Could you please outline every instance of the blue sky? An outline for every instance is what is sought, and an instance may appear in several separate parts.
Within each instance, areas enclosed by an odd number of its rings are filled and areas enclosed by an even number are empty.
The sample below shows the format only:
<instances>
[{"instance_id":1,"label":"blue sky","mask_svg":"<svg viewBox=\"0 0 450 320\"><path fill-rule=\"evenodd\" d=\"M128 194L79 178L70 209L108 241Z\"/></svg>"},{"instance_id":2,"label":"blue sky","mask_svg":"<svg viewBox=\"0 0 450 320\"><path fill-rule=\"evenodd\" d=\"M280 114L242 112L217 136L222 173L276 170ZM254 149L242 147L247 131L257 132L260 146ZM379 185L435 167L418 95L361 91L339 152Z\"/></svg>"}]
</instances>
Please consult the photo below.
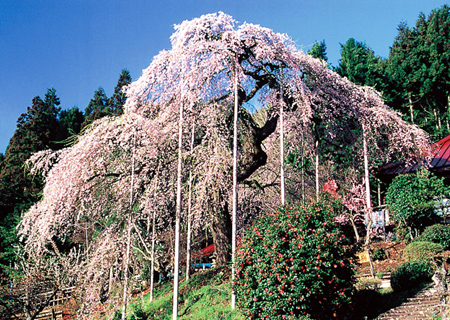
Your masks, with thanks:
<instances>
[{"instance_id":1,"label":"blue sky","mask_svg":"<svg viewBox=\"0 0 450 320\"><path fill-rule=\"evenodd\" d=\"M219 1L207 0L132 0L128 1L106 0L72 0L68 1L54 0L0 0L0 153L4 153L16 127L17 118L31 105L32 98L38 95L43 98L48 88L54 87L64 109L77 106L83 111L97 88L103 86L109 98L112 94L121 70L125 68L129 70L133 79L137 79L159 51L170 48L169 38L173 31L173 25L209 13L222 11L232 16L239 22L249 22L270 28L277 32L286 33L305 51L309 50L314 42L325 40L329 61L333 65L337 65L340 55L340 45L352 37L359 41L365 41L379 56L386 57L397 33L397 27L400 22L406 22L412 27L421 11L428 15L432 9L441 7L446 1L424 0L236 0Z\"/></svg>"}]
</instances>

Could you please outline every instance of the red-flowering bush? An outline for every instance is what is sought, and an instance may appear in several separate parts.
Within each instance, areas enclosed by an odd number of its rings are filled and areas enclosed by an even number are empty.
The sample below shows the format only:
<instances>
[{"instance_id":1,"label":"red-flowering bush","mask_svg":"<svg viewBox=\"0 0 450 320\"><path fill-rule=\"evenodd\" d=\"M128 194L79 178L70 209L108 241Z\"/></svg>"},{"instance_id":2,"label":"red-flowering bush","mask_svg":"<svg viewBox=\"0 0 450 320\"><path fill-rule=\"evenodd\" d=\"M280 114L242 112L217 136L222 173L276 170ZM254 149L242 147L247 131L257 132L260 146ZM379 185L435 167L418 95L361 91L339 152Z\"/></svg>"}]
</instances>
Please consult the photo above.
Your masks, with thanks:
<instances>
[{"instance_id":1,"label":"red-flowering bush","mask_svg":"<svg viewBox=\"0 0 450 320\"><path fill-rule=\"evenodd\" d=\"M282 319L290 315L300 316L308 314L317 319L343 319L347 313L353 288L353 267L351 259L343 246L345 238L334 221L337 212L333 207L324 203L312 203L298 210L282 209L275 213L264 216L255 222L246 233L245 239L237 253L236 262L236 279L234 285L238 305L249 319Z\"/></svg>"}]
</instances>

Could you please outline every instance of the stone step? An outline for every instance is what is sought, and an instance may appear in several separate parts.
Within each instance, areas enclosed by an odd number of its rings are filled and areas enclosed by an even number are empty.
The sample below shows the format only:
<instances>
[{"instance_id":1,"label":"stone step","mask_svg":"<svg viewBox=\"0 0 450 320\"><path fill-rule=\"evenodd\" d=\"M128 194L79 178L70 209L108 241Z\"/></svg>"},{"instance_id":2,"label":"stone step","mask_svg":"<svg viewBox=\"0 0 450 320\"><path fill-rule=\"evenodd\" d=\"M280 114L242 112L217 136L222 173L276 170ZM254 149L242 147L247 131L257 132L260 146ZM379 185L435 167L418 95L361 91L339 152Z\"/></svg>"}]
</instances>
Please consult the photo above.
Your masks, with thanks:
<instances>
[{"instance_id":1,"label":"stone step","mask_svg":"<svg viewBox=\"0 0 450 320\"><path fill-rule=\"evenodd\" d=\"M406 314L415 313L424 312L433 308L428 307L422 308L418 307L420 308L403 308L391 310L386 313L389 314Z\"/></svg>"},{"instance_id":2,"label":"stone step","mask_svg":"<svg viewBox=\"0 0 450 320\"><path fill-rule=\"evenodd\" d=\"M408 298L405 302L393 309L389 310L383 314L378 317L377 320L390 320L399 319L403 320L414 319L426 319L430 316L434 309L438 308L440 304L440 296L437 292L433 287L433 285L429 285L420 291L413 297Z\"/></svg>"},{"instance_id":3,"label":"stone step","mask_svg":"<svg viewBox=\"0 0 450 320\"><path fill-rule=\"evenodd\" d=\"M417 305L415 304L424 305L432 305L441 303L439 298L436 299L424 300L419 299L417 300L409 300L404 302L403 304L406 305Z\"/></svg>"}]
</instances>

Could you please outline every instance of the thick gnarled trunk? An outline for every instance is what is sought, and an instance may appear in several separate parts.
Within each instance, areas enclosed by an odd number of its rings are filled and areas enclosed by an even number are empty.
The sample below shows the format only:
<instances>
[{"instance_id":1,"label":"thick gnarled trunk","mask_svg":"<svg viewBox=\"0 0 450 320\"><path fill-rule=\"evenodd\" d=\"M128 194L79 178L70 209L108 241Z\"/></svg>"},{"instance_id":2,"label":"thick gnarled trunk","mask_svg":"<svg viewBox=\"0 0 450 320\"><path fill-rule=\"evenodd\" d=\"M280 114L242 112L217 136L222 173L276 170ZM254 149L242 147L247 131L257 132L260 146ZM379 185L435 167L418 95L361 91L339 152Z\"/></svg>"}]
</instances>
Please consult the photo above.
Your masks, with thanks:
<instances>
[{"instance_id":1,"label":"thick gnarled trunk","mask_svg":"<svg viewBox=\"0 0 450 320\"><path fill-rule=\"evenodd\" d=\"M215 215L212 220L212 225L211 225L213 240L215 247L216 266L225 265L230 261L231 257L231 236L232 224L230 216L227 205L225 205L221 212Z\"/></svg>"}]
</instances>

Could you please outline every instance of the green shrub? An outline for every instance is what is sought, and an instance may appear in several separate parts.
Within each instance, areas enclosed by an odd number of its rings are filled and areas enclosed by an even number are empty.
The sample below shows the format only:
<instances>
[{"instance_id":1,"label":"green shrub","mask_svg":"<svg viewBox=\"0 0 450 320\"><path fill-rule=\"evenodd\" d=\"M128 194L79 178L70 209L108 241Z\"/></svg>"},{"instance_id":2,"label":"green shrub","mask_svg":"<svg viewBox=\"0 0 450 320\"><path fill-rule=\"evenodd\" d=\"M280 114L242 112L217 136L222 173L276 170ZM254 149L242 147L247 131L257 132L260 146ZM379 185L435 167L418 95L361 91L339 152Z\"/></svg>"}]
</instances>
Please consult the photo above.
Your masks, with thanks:
<instances>
[{"instance_id":1,"label":"green shrub","mask_svg":"<svg viewBox=\"0 0 450 320\"><path fill-rule=\"evenodd\" d=\"M346 252L342 244L346 239L335 222L336 209L323 203L312 203L296 211L286 209L264 216L255 222L248 231L242 246L237 252L236 265L236 277L234 288L239 306L248 319L282 319L286 316L300 317L309 314L319 319L332 319L346 314L353 290L353 269L352 260L346 257Z\"/></svg>"},{"instance_id":2,"label":"green shrub","mask_svg":"<svg viewBox=\"0 0 450 320\"><path fill-rule=\"evenodd\" d=\"M386 259L386 251L382 248L376 248L373 253L372 258L374 260L382 260Z\"/></svg>"},{"instance_id":3,"label":"green shrub","mask_svg":"<svg viewBox=\"0 0 450 320\"><path fill-rule=\"evenodd\" d=\"M147 316L143 310L141 304L136 304L131 306L130 305L131 316L127 317L131 320L147 320Z\"/></svg>"},{"instance_id":4,"label":"green shrub","mask_svg":"<svg viewBox=\"0 0 450 320\"><path fill-rule=\"evenodd\" d=\"M425 229L421 236L416 239L416 241L427 241L439 244L443 246L445 250L446 250L450 249L450 225L436 224Z\"/></svg>"},{"instance_id":5,"label":"green shrub","mask_svg":"<svg viewBox=\"0 0 450 320\"><path fill-rule=\"evenodd\" d=\"M440 195L449 193L449 187L444 184L443 178L438 178L426 169L422 169L414 174L402 174L394 178L387 191L386 196L386 201L391 211L391 216L394 221L405 223L411 233L411 238L418 236L427 226L431 225L433 220L436 216L435 207L435 198Z\"/></svg>"},{"instance_id":6,"label":"green shrub","mask_svg":"<svg viewBox=\"0 0 450 320\"><path fill-rule=\"evenodd\" d=\"M358 278L355 284L355 287L358 291L363 290L374 290L378 289L381 285L382 284L382 280L380 278L368 277L361 277L359 278Z\"/></svg>"},{"instance_id":7,"label":"green shrub","mask_svg":"<svg viewBox=\"0 0 450 320\"><path fill-rule=\"evenodd\" d=\"M391 286L394 291L401 291L413 289L417 287L426 282L430 281L433 271L432 265L427 261L422 260L413 261L402 264L399 268L392 273L391 278Z\"/></svg>"},{"instance_id":8,"label":"green shrub","mask_svg":"<svg viewBox=\"0 0 450 320\"><path fill-rule=\"evenodd\" d=\"M444 247L439 244L427 241L416 241L407 245L403 251L403 255L408 261L419 260L425 260L430 259L434 257L443 251Z\"/></svg>"}]
</instances>

